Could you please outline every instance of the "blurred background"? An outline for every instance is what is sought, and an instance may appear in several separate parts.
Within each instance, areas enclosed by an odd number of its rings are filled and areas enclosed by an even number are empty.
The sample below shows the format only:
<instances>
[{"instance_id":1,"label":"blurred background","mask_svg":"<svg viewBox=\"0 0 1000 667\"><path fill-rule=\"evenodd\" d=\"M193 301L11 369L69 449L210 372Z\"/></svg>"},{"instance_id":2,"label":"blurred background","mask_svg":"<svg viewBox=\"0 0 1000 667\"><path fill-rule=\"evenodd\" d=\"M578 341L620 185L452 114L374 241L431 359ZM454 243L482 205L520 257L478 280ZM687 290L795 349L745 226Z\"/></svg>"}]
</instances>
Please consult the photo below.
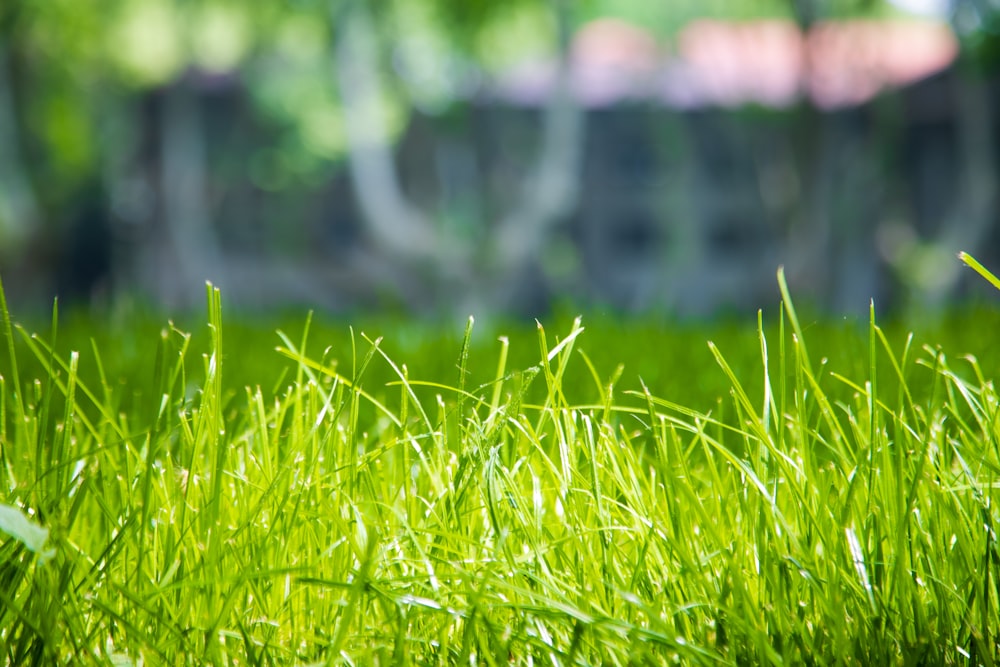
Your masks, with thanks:
<instances>
[{"instance_id":1,"label":"blurred background","mask_svg":"<svg viewBox=\"0 0 1000 667\"><path fill-rule=\"evenodd\" d=\"M170 310L202 307L205 279L221 287L227 306L251 310L305 306L336 314L379 310L431 316L477 313L540 317L556 305L696 318L775 307L775 268L784 265L794 292L830 312L865 312L873 296L881 311L928 312L975 297L981 283L954 258L964 249L991 267L1000 264L998 68L1000 64L1000 2L993 0L493 0L4 0L0 5L0 275L15 309L47 309L52 301L102 310L127 300Z\"/></svg>"}]
</instances>

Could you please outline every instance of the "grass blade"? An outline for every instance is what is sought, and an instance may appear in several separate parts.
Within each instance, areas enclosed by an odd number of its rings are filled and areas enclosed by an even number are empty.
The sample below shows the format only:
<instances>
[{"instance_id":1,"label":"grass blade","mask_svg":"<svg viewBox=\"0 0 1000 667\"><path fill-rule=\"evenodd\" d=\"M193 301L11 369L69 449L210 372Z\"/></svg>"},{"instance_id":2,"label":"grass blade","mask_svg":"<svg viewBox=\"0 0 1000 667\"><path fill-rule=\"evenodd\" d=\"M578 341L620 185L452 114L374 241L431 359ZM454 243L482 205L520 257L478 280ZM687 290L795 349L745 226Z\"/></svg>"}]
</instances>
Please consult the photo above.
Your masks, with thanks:
<instances>
[{"instance_id":1,"label":"grass blade","mask_svg":"<svg viewBox=\"0 0 1000 667\"><path fill-rule=\"evenodd\" d=\"M958 253L958 257L961 261L974 270L996 288L1000 291L1000 279L986 268L973 257L963 251Z\"/></svg>"}]
</instances>

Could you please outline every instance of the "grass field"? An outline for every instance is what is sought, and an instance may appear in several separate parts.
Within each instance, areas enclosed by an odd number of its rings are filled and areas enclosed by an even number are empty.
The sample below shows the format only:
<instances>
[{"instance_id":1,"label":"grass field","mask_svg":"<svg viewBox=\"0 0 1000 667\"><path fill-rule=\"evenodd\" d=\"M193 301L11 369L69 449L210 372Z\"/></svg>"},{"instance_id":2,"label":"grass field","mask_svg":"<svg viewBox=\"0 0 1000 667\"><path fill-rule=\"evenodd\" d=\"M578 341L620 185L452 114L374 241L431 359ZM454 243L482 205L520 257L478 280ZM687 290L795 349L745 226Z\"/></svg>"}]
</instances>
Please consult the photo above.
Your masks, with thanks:
<instances>
[{"instance_id":1,"label":"grass field","mask_svg":"<svg viewBox=\"0 0 1000 667\"><path fill-rule=\"evenodd\" d=\"M1000 658L1000 551L997 546L1000 425L998 311L956 312L917 336L877 324L800 322L782 280L784 307L737 326L670 328L652 323L559 321L532 329L512 325L506 339L468 325L464 333L378 322L385 339L303 317L277 333L263 325L223 321L220 294L209 287L207 325L53 323L41 337L13 325L2 298L0 365L0 659L11 665L645 664L992 665Z\"/></svg>"}]
</instances>

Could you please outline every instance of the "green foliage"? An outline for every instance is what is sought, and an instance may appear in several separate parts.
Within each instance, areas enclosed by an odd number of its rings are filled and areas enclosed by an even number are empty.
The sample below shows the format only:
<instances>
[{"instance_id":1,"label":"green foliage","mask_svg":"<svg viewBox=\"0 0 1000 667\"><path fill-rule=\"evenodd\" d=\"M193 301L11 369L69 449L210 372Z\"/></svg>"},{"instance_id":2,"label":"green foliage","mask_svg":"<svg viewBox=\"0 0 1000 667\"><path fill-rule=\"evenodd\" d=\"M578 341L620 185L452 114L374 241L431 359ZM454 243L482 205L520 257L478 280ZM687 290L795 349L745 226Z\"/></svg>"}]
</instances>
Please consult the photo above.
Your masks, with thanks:
<instances>
[{"instance_id":1,"label":"green foliage","mask_svg":"<svg viewBox=\"0 0 1000 667\"><path fill-rule=\"evenodd\" d=\"M463 336L431 339L425 328L385 325L386 341L352 330L332 339L328 326L310 320L266 344L257 328L222 322L220 294L208 288L208 334L192 335L173 325L109 340L108 331L71 321L42 339L11 325L0 289L5 354L0 355L0 645L9 664L378 664L637 663L986 664L997 658L998 607L995 538L1000 404L991 375L997 358L953 360L942 350L884 330L872 318L862 330L826 329L797 314L781 281L786 303L771 327L716 329L707 350L693 332L651 334L633 351L627 328L606 323L585 332L579 319L560 325L565 336L553 339L541 325L483 345L470 319ZM970 319L971 334L976 352L995 353L995 323L980 315ZM84 353L59 353L83 334L97 336ZM607 362L630 356L637 362L629 371Z\"/></svg>"}]
</instances>

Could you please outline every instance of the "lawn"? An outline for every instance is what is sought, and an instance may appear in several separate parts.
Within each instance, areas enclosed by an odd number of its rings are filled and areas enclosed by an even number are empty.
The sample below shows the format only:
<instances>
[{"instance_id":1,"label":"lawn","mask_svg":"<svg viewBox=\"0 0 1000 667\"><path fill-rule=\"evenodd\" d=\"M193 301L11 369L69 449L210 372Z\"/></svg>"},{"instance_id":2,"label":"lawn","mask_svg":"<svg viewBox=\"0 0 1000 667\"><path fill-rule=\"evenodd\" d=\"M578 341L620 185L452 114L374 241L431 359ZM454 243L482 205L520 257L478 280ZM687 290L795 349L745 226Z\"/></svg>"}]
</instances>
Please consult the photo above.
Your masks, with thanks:
<instances>
[{"instance_id":1,"label":"lawn","mask_svg":"<svg viewBox=\"0 0 1000 667\"><path fill-rule=\"evenodd\" d=\"M52 323L41 337L13 324L2 297L0 368L0 646L11 665L654 664L993 664L1000 656L1000 559L995 502L1000 475L1000 404L994 381L1000 364L998 310L956 311L915 336L876 321L841 323L799 319L782 277L783 305L738 325L670 327L657 323L567 320L500 331L380 322L365 330L303 317L280 326L223 320L221 295L209 285L207 321L186 326L130 320L124 328L76 318Z\"/></svg>"}]
</instances>

